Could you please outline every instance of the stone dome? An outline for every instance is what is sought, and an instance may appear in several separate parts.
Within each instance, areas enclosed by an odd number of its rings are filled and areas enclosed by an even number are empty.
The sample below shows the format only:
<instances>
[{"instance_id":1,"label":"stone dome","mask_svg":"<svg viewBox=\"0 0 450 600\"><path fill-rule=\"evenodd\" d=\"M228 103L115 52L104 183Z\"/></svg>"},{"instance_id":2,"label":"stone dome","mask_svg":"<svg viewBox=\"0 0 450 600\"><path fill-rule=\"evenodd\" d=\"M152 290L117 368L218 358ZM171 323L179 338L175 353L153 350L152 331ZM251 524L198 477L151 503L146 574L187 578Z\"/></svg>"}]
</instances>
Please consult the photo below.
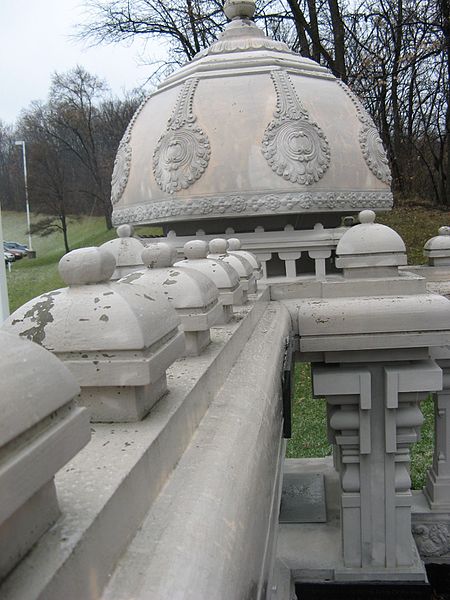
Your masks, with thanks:
<instances>
[{"instance_id":1,"label":"stone dome","mask_svg":"<svg viewBox=\"0 0 450 600\"><path fill-rule=\"evenodd\" d=\"M364 209L389 209L392 204L389 167L381 141L372 120L349 88L320 65L293 52L283 43L268 38L252 21L253 1L227 1L225 9L231 21L220 38L160 85L141 105L132 119L119 146L112 179L113 220L116 225L123 223L169 224L219 219L237 219L305 213L333 213L354 212Z\"/></svg>"},{"instance_id":2,"label":"stone dome","mask_svg":"<svg viewBox=\"0 0 450 600\"><path fill-rule=\"evenodd\" d=\"M353 226L341 237L336 248L336 267L341 268L356 268L376 266L392 266L405 265L407 261L405 245L400 235L388 226L375 222L376 214L370 210L364 210L359 213L360 224Z\"/></svg>"}]
</instances>

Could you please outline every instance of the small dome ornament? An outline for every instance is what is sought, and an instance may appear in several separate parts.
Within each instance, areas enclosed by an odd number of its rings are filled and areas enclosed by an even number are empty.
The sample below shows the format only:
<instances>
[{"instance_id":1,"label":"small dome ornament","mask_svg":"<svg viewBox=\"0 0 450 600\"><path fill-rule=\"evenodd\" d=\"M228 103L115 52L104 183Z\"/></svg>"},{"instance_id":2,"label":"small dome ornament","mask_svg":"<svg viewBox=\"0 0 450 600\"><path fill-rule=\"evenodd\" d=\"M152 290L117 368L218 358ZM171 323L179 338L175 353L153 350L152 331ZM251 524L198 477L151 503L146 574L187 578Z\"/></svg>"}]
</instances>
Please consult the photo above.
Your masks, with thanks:
<instances>
[{"instance_id":1,"label":"small dome ornament","mask_svg":"<svg viewBox=\"0 0 450 600\"><path fill-rule=\"evenodd\" d=\"M219 291L219 295L223 310L223 314L216 324L224 324L229 322L233 315L233 311L232 307L235 305L242 305L243 301L243 291L239 275L235 269L225 262L221 260L207 258L209 249L208 243L202 240L191 240L184 245L184 249L185 259L175 263L174 267L184 267L198 271L212 280Z\"/></svg>"},{"instance_id":2,"label":"small dome ornament","mask_svg":"<svg viewBox=\"0 0 450 600\"><path fill-rule=\"evenodd\" d=\"M154 293L140 287L109 282L109 278L114 268L114 257L104 248L91 247L72 251L60 259L59 270L62 278L69 287L49 292L31 300L15 311L5 323L5 328L42 346L60 358L76 378L81 390L78 400L79 404L88 407L93 421L108 422L130 422L142 419L167 390L166 369L184 353L184 334L177 329L180 321L171 305L157 289Z\"/></svg>"},{"instance_id":3,"label":"small dome ornament","mask_svg":"<svg viewBox=\"0 0 450 600\"><path fill-rule=\"evenodd\" d=\"M176 258L176 249L168 243L151 243L142 253L142 259L146 267L123 278L117 283L122 284L129 283L146 289L149 295L155 294L155 290L167 299L173 307L181 321L181 328L184 332L186 343L186 356L198 356L210 342L210 329L220 318L223 312L219 297L218 289L210 278L200 272L193 269L172 266Z\"/></svg>"},{"instance_id":4,"label":"small dome ornament","mask_svg":"<svg viewBox=\"0 0 450 600\"><path fill-rule=\"evenodd\" d=\"M382 224L376 223L376 213L371 210L362 210L358 216L360 224L352 227L344 233L336 248L336 267L344 269L345 278L354 277L386 277L398 275L398 266L407 264L406 249L402 238L392 229Z\"/></svg>"},{"instance_id":5,"label":"small dome ornament","mask_svg":"<svg viewBox=\"0 0 450 600\"><path fill-rule=\"evenodd\" d=\"M131 272L142 267L142 261L141 256L144 245L140 240L134 237L134 227L129 224L122 224L116 228L117 238L104 243L100 247L112 254L115 260L115 268L111 276L111 280L115 281Z\"/></svg>"},{"instance_id":6,"label":"small dome ornament","mask_svg":"<svg viewBox=\"0 0 450 600\"><path fill-rule=\"evenodd\" d=\"M210 252L208 258L224 261L226 263L236 270L239 275L243 291L243 301L245 304L248 300L248 294L254 294L257 290L257 285L252 266L248 260L242 256L228 253L228 240L221 238L215 238L209 242L209 248Z\"/></svg>"},{"instance_id":7,"label":"small dome ornament","mask_svg":"<svg viewBox=\"0 0 450 600\"><path fill-rule=\"evenodd\" d=\"M262 266L260 261L255 254L245 250L241 250L241 241L237 238L228 238L228 254L232 254L244 257L251 264L256 280L261 279L263 275Z\"/></svg>"},{"instance_id":8,"label":"small dome ornament","mask_svg":"<svg viewBox=\"0 0 450 600\"><path fill-rule=\"evenodd\" d=\"M0 427L0 452L2 465L0 471L0 581L9 573L60 515L54 477L90 440L89 412L84 408L77 406L75 399L80 389L74 377L62 363L49 352L9 331L5 324L0 331L0 379L2 386L0 397L0 408L2 416Z\"/></svg>"},{"instance_id":9,"label":"small dome ornament","mask_svg":"<svg viewBox=\"0 0 450 600\"><path fill-rule=\"evenodd\" d=\"M438 235L428 240L424 246L424 254L428 259L429 266L450 266L450 226L441 226L438 231Z\"/></svg>"}]
</instances>

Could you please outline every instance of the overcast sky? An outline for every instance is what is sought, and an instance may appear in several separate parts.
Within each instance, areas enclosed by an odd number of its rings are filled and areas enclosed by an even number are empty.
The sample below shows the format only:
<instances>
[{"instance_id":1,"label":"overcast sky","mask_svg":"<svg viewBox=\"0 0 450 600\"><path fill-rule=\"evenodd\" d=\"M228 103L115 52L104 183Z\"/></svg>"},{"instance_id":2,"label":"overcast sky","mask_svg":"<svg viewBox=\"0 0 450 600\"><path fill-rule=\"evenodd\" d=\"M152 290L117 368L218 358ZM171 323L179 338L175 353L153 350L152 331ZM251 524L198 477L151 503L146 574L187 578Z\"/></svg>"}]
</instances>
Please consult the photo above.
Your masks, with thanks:
<instances>
[{"instance_id":1,"label":"overcast sky","mask_svg":"<svg viewBox=\"0 0 450 600\"><path fill-rule=\"evenodd\" d=\"M91 47L72 39L76 25L86 19L83 0L0 0L0 119L11 124L23 108L27 108L31 101L38 99L45 100L48 92L51 76L54 71L63 72L72 68L77 64L84 66L86 70L105 79L115 94L121 96L123 91L143 85L152 71L152 67L142 65L144 55L149 60L161 57L160 45L153 43L145 44L143 40L135 42L130 46L123 44L106 45Z\"/></svg>"}]
</instances>

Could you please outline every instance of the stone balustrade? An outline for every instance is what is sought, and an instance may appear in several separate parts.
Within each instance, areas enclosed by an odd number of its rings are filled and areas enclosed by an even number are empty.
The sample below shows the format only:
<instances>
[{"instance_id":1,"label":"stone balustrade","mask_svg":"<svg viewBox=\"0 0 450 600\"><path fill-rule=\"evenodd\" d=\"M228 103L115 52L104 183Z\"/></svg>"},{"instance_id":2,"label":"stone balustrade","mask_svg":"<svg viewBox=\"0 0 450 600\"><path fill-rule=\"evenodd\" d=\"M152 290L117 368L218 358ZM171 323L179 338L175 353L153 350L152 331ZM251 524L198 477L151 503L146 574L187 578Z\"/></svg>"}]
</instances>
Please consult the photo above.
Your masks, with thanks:
<instances>
[{"instance_id":1,"label":"stone balustrade","mask_svg":"<svg viewBox=\"0 0 450 600\"><path fill-rule=\"evenodd\" d=\"M70 542L65 553L43 533L59 514L54 503L40 519L29 509L43 539L25 560L20 547L3 569L4 576L16 565L0 589L5 600L26 599L25 588L38 590L42 597L59 599L63 589L69 598L116 600L127 596L165 598L174 595L181 576L184 598L231 597L239 600L251 591L251 578L261 599L269 588L275 600L288 600L294 582L306 576L344 582L427 582L422 559L450 561L449 380L450 302L440 294L450 280L444 247L447 240L426 244L430 266L406 268L405 243L393 230L376 222L373 211L362 211L359 224L346 229L336 246L336 272L329 276L323 268L328 257L317 254L315 276L260 280L260 289L243 305L241 277L224 258L243 251L221 239L211 245L212 257L204 240L192 240L185 246L186 260L175 262L174 246L155 241L142 252L143 267L112 283L115 260L105 249L86 249L70 253L61 260L60 273L69 287L42 295L18 310L4 327L51 350L72 371L81 387L78 403L89 407L94 421L134 421L132 432L127 424L96 423L94 439L56 480L66 507L53 529L59 536L70 530ZM281 435L283 418L280 374L286 367L286 348L296 347L296 360L312 362L314 395L326 398L330 440L335 445L334 466L320 466L328 479L328 522L276 526L284 449ZM433 391L436 397L436 439L434 460L424 493L412 492L409 474L410 448L418 439L423 419L419 404ZM241 265L252 278L259 262L250 255ZM219 297L227 307L228 323L218 325ZM107 551L101 565L95 558L100 549L93 540L103 540ZM209 544L227 535L227 544L213 554ZM79 497L89 509L87 521L77 509ZM91 565L95 565L96 587L88 585ZM183 357L182 338L188 339L188 355ZM81 553L88 558L79 564L74 558ZM106 485L98 474L107 469ZM285 262L299 260L285 254ZM330 504L337 499L338 513ZM437 238L449 237L444 229ZM77 481L85 491L79 496Z\"/></svg>"}]
</instances>

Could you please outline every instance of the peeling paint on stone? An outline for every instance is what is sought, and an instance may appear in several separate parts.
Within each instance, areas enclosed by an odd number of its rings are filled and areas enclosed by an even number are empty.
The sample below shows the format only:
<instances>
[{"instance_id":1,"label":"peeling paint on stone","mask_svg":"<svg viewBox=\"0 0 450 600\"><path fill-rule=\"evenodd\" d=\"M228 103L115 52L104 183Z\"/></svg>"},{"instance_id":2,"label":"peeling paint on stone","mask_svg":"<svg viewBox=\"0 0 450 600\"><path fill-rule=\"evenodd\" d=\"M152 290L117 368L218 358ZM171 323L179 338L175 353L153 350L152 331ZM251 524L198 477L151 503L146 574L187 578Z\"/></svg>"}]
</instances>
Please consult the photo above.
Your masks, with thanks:
<instances>
[{"instance_id":1,"label":"peeling paint on stone","mask_svg":"<svg viewBox=\"0 0 450 600\"><path fill-rule=\"evenodd\" d=\"M54 296L61 294L58 290L41 296L42 300L33 305L33 307L25 313L23 319L14 319L12 325L23 322L27 319L36 324L28 329L21 332L19 335L28 339L38 344L42 345L45 338L45 327L50 323L54 321L53 315L50 312L54 305Z\"/></svg>"}]
</instances>

